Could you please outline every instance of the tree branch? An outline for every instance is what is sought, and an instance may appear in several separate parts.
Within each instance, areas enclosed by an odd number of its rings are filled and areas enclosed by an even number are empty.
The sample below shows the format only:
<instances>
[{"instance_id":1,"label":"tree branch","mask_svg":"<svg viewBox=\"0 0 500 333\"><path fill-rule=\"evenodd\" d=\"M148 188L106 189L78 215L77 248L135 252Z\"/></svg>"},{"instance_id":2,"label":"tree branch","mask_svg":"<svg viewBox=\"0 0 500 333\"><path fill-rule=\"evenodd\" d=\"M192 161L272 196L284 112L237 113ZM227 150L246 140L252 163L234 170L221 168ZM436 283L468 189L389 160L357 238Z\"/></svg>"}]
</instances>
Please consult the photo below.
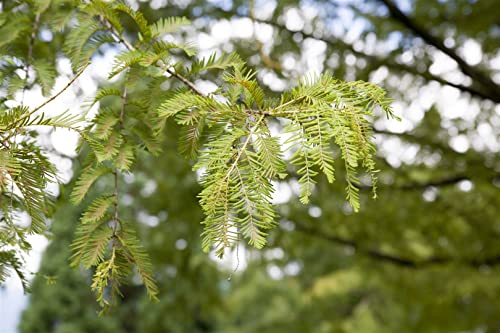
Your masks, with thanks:
<instances>
[{"instance_id":1,"label":"tree branch","mask_svg":"<svg viewBox=\"0 0 500 333\"><path fill-rule=\"evenodd\" d=\"M429 187L442 187L456 184L461 181L468 180L471 178L464 175L457 175L440 179L432 180L425 182L418 182L400 185L389 186L384 186L387 188L404 191L419 190L425 189ZM372 186L359 185L355 186L361 190L372 190Z\"/></svg>"},{"instance_id":2,"label":"tree branch","mask_svg":"<svg viewBox=\"0 0 500 333\"><path fill-rule=\"evenodd\" d=\"M355 50L352 45L339 39L333 40L326 37L320 37L312 33L308 33L303 31L291 31L283 24L268 20L253 18L254 21L260 23L270 25L282 31L286 31L292 34L298 32L304 37L322 41L332 48L337 48L339 47L347 49L355 55L364 58L370 63L384 65L395 70L407 72L413 75L418 76L428 81L435 81L441 84L450 86L471 94L473 96L490 100L497 103L500 103L500 94L496 93L490 93L476 89L477 88L451 82L441 77L434 75L427 71L421 72L410 66L393 61L390 61L389 59L367 54L363 52ZM247 17L236 12L232 12L230 13L236 17ZM266 63L266 59L262 59ZM272 67L276 69L275 66L270 66Z\"/></svg>"},{"instance_id":3,"label":"tree branch","mask_svg":"<svg viewBox=\"0 0 500 333\"><path fill-rule=\"evenodd\" d=\"M40 105L36 107L32 110L24 114L20 118L15 121L19 122L29 117L56 99L73 84L76 80L85 70L90 64L90 62L89 62L83 66L67 84L65 87L64 87L54 95L48 99ZM9 136L5 138L4 139L4 140L8 140L12 135Z\"/></svg>"},{"instance_id":4,"label":"tree branch","mask_svg":"<svg viewBox=\"0 0 500 333\"><path fill-rule=\"evenodd\" d=\"M430 187L441 187L446 186L453 185L465 180L470 180L470 178L464 175L458 175L445 178L433 180L427 181L429 182L413 183L407 184L396 187L398 189L403 190L407 190L424 189Z\"/></svg>"},{"instance_id":5,"label":"tree branch","mask_svg":"<svg viewBox=\"0 0 500 333\"><path fill-rule=\"evenodd\" d=\"M496 255L484 258L467 258L445 257L429 257L425 259L415 259L403 257L391 254L375 249L367 249L360 244L353 240L326 234L317 229L306 226L300 223L295 222L296 230L306 235L313 237L322 239L336 245L347 246L352 248L358 253L367 257L373 260L384 262L397 266L413 269L421 269L437 265L443 265L455 263L473 268L479 268L485 266L491 266L500 264L500 255Z\"/></svg>"},{"instance_id":6,"label":"tree branch","mask_svg":"<svg viewBox=\"0 0 500 333\"><path fill-rule=\"evenodd\" d=\"M67 84L65 87L64 87L58 92L43 103L37 107L27 114L27 116L28 116L36 112L45 106L50 103L58 97L73 84L76 80L85 70L90 64L90 61L83 66Z\"/></svg>"},{"instance_id":7,"label":"tree branch","mask_svg":"<svg viewBox=\"0 0 500 333\"><path fill-rule=\"evenodd\" d=\"M37 14L33 23L28 48L28 54L25 66L25 83L22 92L21 104L24 104L25 94L28 87L29 79L29 71L33 57L33 50L37 32L38 30L40 18L40 14Z\"/></svg>"},{"instance_id":8,"label":"tree branch","mask_svg":"<svg viewBox=\"0 0 500 333\"><path fill-rule=\"evenodd\" d=\"M197 88L194 83L190 81L186 78L180 74L176 72L173 68L169 68L166 64L161 63L159 67L164 70L171 75L179 80L184 84L190 88L193 92L202 97L206 97L206 95ZM136 50L136 48L122 36L116 28L108 21L105 18L101 17L100 18L101 23L113 34L113 36L129 50L132 51Z\"/></svg>"},{"instance_id":9,"label":"tree branch","mask_svg":"<svg viewBox=\"0 0 500 333\"><path fill-rule=\"evenodd\" d=\"M428 44L433 46L447 55L457 63L462 72L470 77L484 88L492 96L497 96L495 101L499 102L498 96L500 96L500 87L489 77L482 72L477 68L468 64L465 60L460 57L454 49L445 46L444 42L431 34L424 28L412 19L403 13L392 0L379 0L386 6L390 13L392 18L393 18L409 29L416 35L420 37Z\"/></svg>"}]
</instances>

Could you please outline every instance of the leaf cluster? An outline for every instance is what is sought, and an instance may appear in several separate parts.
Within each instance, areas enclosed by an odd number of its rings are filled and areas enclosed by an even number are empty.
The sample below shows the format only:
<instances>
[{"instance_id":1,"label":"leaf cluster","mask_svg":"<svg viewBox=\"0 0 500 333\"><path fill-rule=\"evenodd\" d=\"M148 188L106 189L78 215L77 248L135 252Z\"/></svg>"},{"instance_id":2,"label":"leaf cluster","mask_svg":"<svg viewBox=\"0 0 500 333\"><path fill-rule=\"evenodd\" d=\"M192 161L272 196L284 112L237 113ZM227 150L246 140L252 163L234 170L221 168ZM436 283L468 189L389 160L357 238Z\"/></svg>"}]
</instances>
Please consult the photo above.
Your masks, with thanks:
<instances>
[{"instance_id":1,"label":"leaf cluster","mask_svg":"<svg viewBox=\"0 0 500 333\"><path fill-rule=\"evenodd\" d=\"M111 67L109 78L118 78L117 83L101 88L86 107L97 106L98 111L85 129L77 129L82 135L82 147L86 154L83 166L71 196L73 203L86 205L73 245L72 265L95 269L92 286L101 305L105 309L121 295L120 286L128 282L128 276L135 275L141 278L151 298L156 299L158 294L149 260L134 231L133 225L122 220L120 216L121 203L119 187L123 174L133 172L134 160L140 151L161 155L160 144L166 121L173 120L182 128L179 149L182 154L193 160L203 188L199 195L200 204L205 214L203 238L204 251L213 250L220 257L242 237L257 249L265 246L268 231L276 225L276 212L272 202L274 190L273 183L295 173L299 176L300 202L308 203L320 173L331 183L335 180L334 160L342 160L346 173L346 198L356 212L359 208L359 172L365 172L371 176L373 189L376 183L375 149L371 127L373 113L378 107L391 118L390 100L378 86L364 82L343 82L327 74L304 78L296 87L275 98L267 97L252 71L237 54L212 55L206 59L194 59L195 50L188 44L175 42L163 37L190 23L186 18L164 18L151 23L144 16L124 3L95 0L73 6L68 18L60 27L71 28L62 49L70 60L74 71L81 72L104 44L118 44L121 48ZM48 120L25 107L4 109L0 115L0 128L5 146L1 155L2 189L14 199L14 191L6 190L12 183L18 188L25 208L33 220L32 229L36 232L44 232L43 220L47 205L44 185L56 173L37 145L26 139L14 149L9 144L21 128L38 125L74 128L77 120L64 113ZM48 64L38 61L31 62L29 55L25 63L36 67L37 79L45 93L50 91L55 75ZM202 93L193 82L206 71L220 73L220 88L211 94ZM84 198L97 183L101 184L101 196L89 203ZM282 125L289 138L283 143L282 136L270 132L272 123ZM5 61L3 75L10 76L16 61ZM35 10L51 10L51 1L34 6ZM124 30L124 20L134 21L134 29ZM13 205L3 205L4 212L13 212ZM178 50L183 52L187 60L179 61ZM32 14L27 14L26 21L32 22ZM341 153L335 155L335 144Z\"/></svg>"}]
</instances>

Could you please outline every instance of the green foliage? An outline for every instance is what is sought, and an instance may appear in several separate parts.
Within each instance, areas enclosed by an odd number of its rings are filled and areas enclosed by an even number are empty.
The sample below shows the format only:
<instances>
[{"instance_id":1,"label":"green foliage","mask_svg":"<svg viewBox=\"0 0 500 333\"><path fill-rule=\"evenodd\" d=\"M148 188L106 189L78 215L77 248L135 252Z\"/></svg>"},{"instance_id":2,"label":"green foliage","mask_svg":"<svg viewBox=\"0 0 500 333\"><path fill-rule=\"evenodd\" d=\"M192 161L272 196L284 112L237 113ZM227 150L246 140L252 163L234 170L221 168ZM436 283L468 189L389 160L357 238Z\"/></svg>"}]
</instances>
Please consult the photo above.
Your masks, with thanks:
<instances>
[{"instance_id":1,"label":"green foliage","mask_svg":"<svg viewBox=\"0 0 500 333\"><path fill-rule=\"evenodd\" d=\"M28 280L23 269L24 263L19 257L18 253L13 250L6 250L4 251L0 251L0 261L3 265L0 265L0 281L4 281L9 275L8 269L14 270L17 275L22 283L22 285L25 291L29 291L29 286L27 283Z\"/></svg>"},{"instance_id":2,"label":"green foliage","mask_svg":"<svg viewBox=\"0 0 500 333\"><path fill-rule=\"evenodd\" d=\"M115 303L128 274L136 274L143 282L151 299L156 299L158 293L148 256L140 245L132 226L121 218L120 184L123 172L133 172L134 157L142 152L159 153L163 127L170 118L183 128L179 149L183 154L196 161L194 168L201 176L200 205L205 214L202 245L205 252L214 249L219 258L242 237L252 246L259 249L265 246L269 230L277 225L277 214L272 202L274 190L272 182L284 179L295 165L300 176L301 202L307 203L321 172L331 184L335 179L333 141L339 147L345 166L346 196L354 210L358 211L360 203L358 174L365 171L376 182L371 118L378 107L389 117L393 117L388 100L383 90L369 83L359 82L350 83L335 79L329 74L305 78L294 88L283 93L280 98L268 97L256 78L256 72L248 68L237 54L212 55L207 59L191 59L195 50L189 45L160 40L162 34L171 33L190 22L184 18L166 18L150 25L143 15L122 2L91 1L73 7L63 50L68 57L77 76L83 72L94 54L106 43L120 44L125 48L115 57L108 79L120 76L118 86L101 89L89 106L99 103L97 114L84 131L78 127L78 119L66 113L47 119L37 111L57 97L63 90L32 111L23 106L4 110L0 124L5 142L5 168L6 185L15 184L22 196L21 202L32 219L31 231L42 234L45 229L44 219L49 206L45 186L55 175L54 168L38 147L27 138L13 148L13 138L21 128L44 125L78 130L84 140L81 147L89 149L71 196L73 204L81 204L92 187L106 177L113 180L102 192L110 194L96 199L85 208L73 245L72 267L95 268L92 289L103 309ZM28 70L32 65L45 96L50 92L55 79L53 64L39 60L31 61L32 55L29 51L25 59L26 78L23 85L14 82L14 90L24 90L28 83ZM222 70L220 89L208 95L204 94L192 83L197 75L213 69ZM286 145L281 146L279 136L273 137L269 128L272 121L287 122L291 136ZM175 79L185 87L163 91L162 83L170 83ZM181 49L191 61L190 67L179 61L175 49ZM40 3L32 9L39 13L49 10L50 4ZM125 20L132 20L135 26L125 33ZM29 25L20 30L30 33L37 28ZM14 206L5 204L4 211L13 210ZM30 23L33 12L26 12ZM32 36L29 49L36 43ZM285 158L287 152L293 155L291 159ZM11 69L8 65L5 70L7 76Z\"/></svg>"},{"instance_id":3,"label":"green foliage","mask_svg":"<svg viewBox=\"0 0 500 333\"><path fill-rule=\"evenodd\" d=\"M47 185L57 181L55 168L36 141L37 134L32 128L38 126L47 126L80 130L77 126L79 118L64 112L54 117L46 118L44 113L37 114L37 108L31 110L26 107L20 106L0 110L1 147L0 152L0 188L2 192L0 207L2 214L0 220L0 249L6 254L10 253L13 257L8 260L0 260L3 272L0 276L0 282L4 281L6 269L13 269L22 280L23 286L27 286L26 275L21 273L22 263L22 252L30 251L30 245L26 240L27 234L44 234L46 230L45 218L51 213L52 199L47 192ZM21 252L6 250L11 247L18 248ZM21 212L25 212L29 215L25 216Z\"/></svg>"},{"instance_id":4,"label":"green foliage","mask_svg":"<svg viewBox=\"0 0 500 333\"><path fill-rule=\"evenodd\" d=\"M90 188L99 177L103 175L111 172L111 168L102 167L96 168L88 167L87 169L83 170L80 176L73 189L71 197L71 201L75 204L80 203L88 192Z\"/></svg>"},{"instance_id":5,"label":"green foliage","mask_svg":"<svg viewBox=\"0 0 500 333\"><path fill-rule=\"evenodd\" d=\"M188 71L189 74L195 74L204 71L208 70L215 69L223 70L229 68L233 68L241 66L243 62L239 55L235 53L223 54L219 57L215 52L207 58L203 59L195 59L192 64Z\"/></svg>"},{"instance_id":6,"label":"green foliage","mask_svg":"<svg viewBox=\"0 0 500 333\"><path fill-rule=\"evenodd\" d=\"M190 21L184 17L168 17L166 18L162 18L152 24L149 28L150 34L152 38L156 38L161 36L165 34L172 33L178 31L182 27L190 25Z\"/></svg>"},{"instance_id":7,"label":"green foliage","mask_svg":"<svg viewBox=\"0 0 500 333\"><path fill-rule=\"evenodd\" d=\"M82 224L93 223L98 221L102 219L106 213L108 209L114 202L114 198L111 196L101 196L93 201L91 205L89 205L87 209L82 216L81 220Z\"/></svg>"},{"instance_id":8,"label":"green foliage","mask_svg":"<svg viewBox=\"0 0 500 333\"><path fill-rule=\"evenodd\" d=\"M40 84L42 88L42 92L44 96L48 96L55 82L56 74L55 67L54 69L53 64L41 59L33 61L33 67L36 73L37 80L39 84Z\"/></svg>"},{"instance_id":9,"label":"green foliage","mask_svg":"<svg viewBox=\"0 0 500 333\"><path fill-rule=\"evenodd\" d=\"M343 197L346 175L340 147L331 138L336 180L332 186L317 165L301 175L313 176L308 206L298 202L298 167L292 164L293 149L284 153L288 177L277 184L280 193L292 195L278 207L280 227L270 230L266 247L259 251L241 245L232 255L241 261L231 267L200 252L201 212L196 206L197 174L190 172L191 161L179 159L173 146L178 139L179 149L194 160L206 150L208 128L198 110L182 110L165 124L165 142L131 114L139 111L131 103L140 103L151 116L163 101L176 93L176 79L157 76L128 91L125 127L137 136L136 146L140 147L130 171L134 176L119 182L120 218L132 222L154 265L161 303L149 303L140 286L136 269L120 288L124 298L109 317L95 317L96 305L90 290L90 272L66 268L73 223L86 207L70 207L63 196L51 229L55 233L44 258L41 273L58 277L56 285L48 286L43 275L36 276L29 308L21 319L21 332L225 332L370 332L498 332L500 303L498 221L498 172L499 156L493 135L499 135L499 119L495 105L472 91L488 92L477 80L467 78L460 89L460 67L440 73L434 68L440 53L388 14L383 2L305 1L285 0L263 13L257 1L255 27L273 33L260 50L262 35L257 32L247 38L234 37L213 47L235 50L258 69L267 96L277 97L282 88L266 83L270 72L287 84L307 70L310 63L309 42L328 45L313 62L332 71L336 78L378 80L409 116L396 133L377 115L373 118L377 141L382 144L376 155L379 181L378 200L368 200L371 183L358 159L361 209L356 215ZM499 43L496 28L495 1L439 1L415 0L404 5L404 13L433 35L458 48L481 45L482 57L477 69L490 76L494 75L491 59L495 59ZM198 28L212 35L216 27L248 23L248 1L231 1L231 7L198 0L161 2L165 7L151 9L153 2L137 1L148 22L172 15L192 17ZM187 75L195 60L175 50L175 58L167 52L161 56L177 63L174 70L188 78L209 80L226 90L230 105L241 103L242 87L225 85L215 69ZM104 97L99 103L119 115L124 71L110 87L118 89L117 97ZM138 26L122 12L124 36L135 46L147 48L148 42L139 43ZM352 31L344 39L336 30L345 23L346 12L365 23L359 36ZM100 178L84 203L111 191L113 179L110 175ZM267 117L273 138L284 151L280 129L293 121ZM465 139L471 144L466 152L455 152L455 138ZM289 24L293 11L302 17L304 29ZM191 124L176 127L175 118L181 117ZM158 153L156 159L142 151L150 148ZM145 70L158 74L162 71L151 65ZM447 78L453 80L453 88L444 86ZM192 28L183 36L192 39ZM355 45L346 43L355 34ZM112 206L106 214L114 215ZM85 160L86 149L79 158Z\"/></svg>"}]
</instances>

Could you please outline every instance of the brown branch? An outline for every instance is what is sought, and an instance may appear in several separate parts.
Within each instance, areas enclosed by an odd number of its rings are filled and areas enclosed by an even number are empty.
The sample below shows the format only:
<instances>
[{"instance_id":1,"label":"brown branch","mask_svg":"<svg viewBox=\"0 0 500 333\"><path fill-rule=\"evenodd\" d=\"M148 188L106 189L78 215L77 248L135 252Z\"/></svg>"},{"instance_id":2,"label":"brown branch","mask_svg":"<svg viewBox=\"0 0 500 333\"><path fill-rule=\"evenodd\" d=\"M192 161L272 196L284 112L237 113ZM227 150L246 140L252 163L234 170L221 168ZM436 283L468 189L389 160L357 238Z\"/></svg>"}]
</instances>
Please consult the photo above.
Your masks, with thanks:
<instances>
[{"instance_id":1,"label":"brown branch","mask_svg":"<svg viewBox=\"0 0 500 333\"><path fill-rule=\"evenodd\" d=\"M427 182L413 183L402 185L395 188L402 190L407 190L424 189L430 187L442 187L456 184L462 181L467 180L471 178L463 175L458 175L445 178L435 180L431 180Z\"/></svg>"},{"instance_id":2,"label":"brown branch","mask_svg":"<svg viewBox=\"0 0 500 333\"><path fill-rule=\"evenodd\" d=\"M390 13L392 18L399 22L410 30L416 35L420 37L428 44L433 46L453 59L458 65L462 72L470 77L479 84L492 96L497 96L495 101L499 102L498 96L500 96L500 87L489 77L482 72L477 68L468 64L465 60L460 57L455 50L446 46L442 40L428 32L427 30L402 12L392 0L379 0L386 6Z\"/></svg>"},{"instance_id":3,"label":"brown branch","mask_svg":"<svg viewBox=\"0 0 500 333\"><path fill-rule=\"evenodd\" d=\"M441 84L453 87L477 97L490 100L494 102L500 103L500 94L487 93L487 92L479 90L477 88L451 82L441 77L434 75L427 71L425 72L419 72L413 67L393 61L388 60L390 59L367 54L363 52L355 50L352 45L339 39L333 40L326 37L320 37L313 33L309 33L302 31L291 31L283 24L268 20L254 18L254 21L260 23L270 25L282 31L286 31L292 34L299 32L303 37L323 41L330 47L334 49L341 47L347 49L355 55L365 59L369 62L367 63L384 65L395 70L407 72L413 75L418 76L428 81L435 81ZM247 17L236 12L231 12L231 14L237 17ZM266 63L265 59L262 60Z\"/></svg>"},{"instance_id":4,"label":"brown branch","mask_svg":"<svg viewBox=\"0 0 500 333\"><path fill-rule=\"evenodd\" d=\"M117 233L118 228L120 224L119 213L119 169L115 167L113 171L114 183L114 193L113 191L114 200L113 235L113 245L115 245ZM120 132L124 127L124 118L125 110L127 103L127 74L125 78L124 86L121 97L121 106L119 118L119 126Z\"/></svg>"},{"instance_id":5,"label":"brown branch","mask_svg":"<svg viewBox=\"0 0 500 333\"><path fill-rule=\"evenodd\" d=\"M190 81L186 78L180 74L176 72L173 68L169 68L166 64L160 63L159 67L164 70L171 75L176 78L191 89L195 93L200 96L205 97L207 96L197 88L194 83ZM118 42L122 43L128 50L133 51L137 49L122 36L116 28L107 20L103 17L100 18L101 23L111 32Z\"/></svg>"},{"instance_id":6,"label":"brown branch","mask_svg":"<svg viewBox=\"0 0 500 333\"><path fill-rule=\"evenodd\" d=\"M207 96L197 88L196 87L192 82L178 73L177 73L171 68L167 68L167 66L163 64L162 64L161 68L165 70L170 74L179 80L187 86L194 92L198 95L203 97Z\"/></svg>"},{"instance_id":7,"label":"brown branch","mask_svg":"<svg viewBox=\"0 0 500 333\"><path fill-rule=\"evenodd\" d=\"M90 64L90 61L83 66L67 84L65 87L64 87L58 92L43 103L28 113L28 116L34 113L53 101L57 98L75 82L77 78L81 75Z\"/></svg>"},{"instance_id":8,"label":"brown branch","mask_svg":"<svg viewBox=\"0 0 500 333\"><path fill-rule=\"evenodd\" d=\"M383 188L406 191L419 190L425 189L429 187L443 187L453 185L465 180L471 180L471 178L467 176L463 175L457 175L440 179L432 180L425 182L418 182L400 185L392 185L383 186ZM355 186L361 190L372 190L372 187L367 185L359 185Z\"/></svg>"},{"instance_id":9,"label":"brown branch","mask_svg":"<svg viewBox=\"0 0 500 333\"><path fill-rule=\"evenodd\" d=\"M32 26L32 30L28 47L28 53L27 60L25 66L25 83L23 88L22 93L21 103L24 104L24 100L26 91L28 87L29 75L29 71L31 64L31 63L33 56L33 50L40 19L40 14L37 14L34 21Z\"/></svg>"},{"instance_id":10,"label":"brown branch","mask_svg":"<svg viewBox=\"0 0 500 333\"><path fill-rule=\"evenodd\" d=\"M113 170L114 188L113 194L114 200L113 205L114 209L113 218L113 227L112 225L113 233L113 237L116 237L116 235L120 221L119 218L119 191L118 182L119 184L118 177L118 171L116 168Z\"/></svg>"},{"instance_id":11,"label":"brown branch","mask_svg":"<svg viewBox=\"0 0 500 333\"><path fill-rule=\"evenodd\" d=\"M16 120L16 122L19 122L29 117L56 99L73 84L76 80L85 70L90 64L90 62L89 62L83 66L67 84L67 85L54 95L48 99L40 105L36 107L32 110L24 114L23 116ZM8 136L8 137L4 138L4 140L8 140L12 135Z\"/></svg>"},{"instance_id":12,"label":"brown branch","mask_svg":"<svg viewBox=\"0 0 500 333\"><path fill-rule=\"evenodd\" d=\"M363 247L361 244L353 240L332 235L329 235L317 229L306 226L300 223L295 222L296 230L306 235L327 241L336 245L347 246L355 250L356 252L369 258L375 260L388 263L396 266L414 269L420 269L432 266L439 265L453 264L454 263L475 268L479 268L483 266L491 266L500 264L500 255L496 255L480 259L481 258L466 258L444 257L430 257L423 259L415 259L399 256L392 254L386 253L377 249L371 249Z\"/></svg>"}]
</instances>

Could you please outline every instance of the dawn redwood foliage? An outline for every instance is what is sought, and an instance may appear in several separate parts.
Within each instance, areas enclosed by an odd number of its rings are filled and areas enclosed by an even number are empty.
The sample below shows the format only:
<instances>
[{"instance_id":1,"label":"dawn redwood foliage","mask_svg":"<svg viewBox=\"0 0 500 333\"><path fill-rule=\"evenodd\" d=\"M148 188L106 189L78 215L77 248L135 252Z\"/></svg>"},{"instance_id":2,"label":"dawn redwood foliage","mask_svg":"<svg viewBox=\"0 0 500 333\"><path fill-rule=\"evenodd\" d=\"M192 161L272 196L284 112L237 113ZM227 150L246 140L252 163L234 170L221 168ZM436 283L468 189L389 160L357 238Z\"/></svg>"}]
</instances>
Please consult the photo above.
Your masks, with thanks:
<instances>
[{"instance_id":1,"label":"dawn redwood foliage","mask_svg":"<svg viewBox=\"0 0 500 333\"><path fill-rule=\"evenodd\" d=\"M360 81L346 83L327 74L305 77L295 87L276 98L266 96L256 79L255 74L237 54L215 54L205 59L197 59L193 46L162 38L191 23L186 18L168 17L151 23L124 2L41 0L21 2L6 2L0 15L0 67L2 99L0 106L0 185L2 189L0 231L0 282L6 278L8 268L14 269L25 282L21 253L31 248L25 237L31 233L43 234L46 230L45 218L50 212L50 195L46 193L47 183L56 180L56 171L37 142L35 129L39 125L74 129L81 134L81 147L86 152L84 165L71 195L73 204L86 204L72 247L74 267L95 268L92 288L104 309L120 294L120 286L130 274L139 274L152 300L159 293L152 275L152 266L136 235L132 221L124 221L119 214L120 182L123 174L133 172L134 160L140 150L156 155L162 154L161 139L166 121L174 121L183 129L178 142L180 153L193 161L202 185L199 200L204 213L203 247L206 252L214 248L218 257L242 238L258 249L266 244L267 231L276 225L276 213L271 201L274 181L286 178L289 169L299 174L300 202L307 204L319 174L324 174L330 184L335 180L333 144L337 145L346 171L346 196L355 212L359 209L359 174L364 171L371 177L374 196L376 188L375 150L371 121L374 110L380 109L389 117L394 117L384 91L376 85ZM88 66L93 56L110 43L121 49L110 66L109 79L120 75L119 83L101 88L91 102L84 106L86 110L99 103L95 117L86 123L79 118L63 112L55 117L45 117L41 109L59 96ZM55 59L42 59L47 43L35 38L41 28L57 32L63 30L69 31L62 50L71 61L75 76L63 90L51 95L56 76ZM48 100L34 109L27 108L19 97L37 83ZM217 72L219 89L209 94L204 93L192 82L208 72ZM92 186L102 177L111 178L114 185L104 190L98 198L89 203L84 200ZM21 212L27 212L32 219L28 228L17 223ZM281 136L270 132L271 124L278 121L283 124ZM117 99L116 107L101 106L103 101ZM134 30L123 28L125 20L134 22ZM173 80L181 85L166 89Z\"/></svg>"}]
</instances>

